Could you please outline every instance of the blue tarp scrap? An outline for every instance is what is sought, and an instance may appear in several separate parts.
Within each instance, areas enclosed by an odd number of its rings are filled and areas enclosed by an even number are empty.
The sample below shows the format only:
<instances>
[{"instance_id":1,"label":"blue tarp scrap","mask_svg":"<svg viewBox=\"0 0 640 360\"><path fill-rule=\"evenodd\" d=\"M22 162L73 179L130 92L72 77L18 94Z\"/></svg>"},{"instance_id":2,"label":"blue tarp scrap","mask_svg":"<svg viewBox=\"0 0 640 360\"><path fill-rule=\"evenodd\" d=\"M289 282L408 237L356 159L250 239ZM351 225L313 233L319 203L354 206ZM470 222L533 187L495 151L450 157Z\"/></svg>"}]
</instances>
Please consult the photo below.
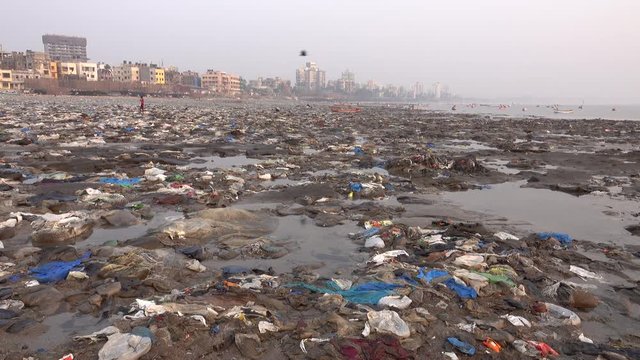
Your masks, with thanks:
<instances>
[{"instance_id":1,"label":"blue tarp scrap","mask_svg":"<svg viewBox=\"0 0 640 360\"><path fill-rule=\"evenodd\" d=\"M358 156L362 156L366 154L365 153L361 146L355 146L354 149L354 154Z\"/></svg>"},{"instance_id":2,"label":"blue tarp scrap","mask_svg":"<svg viewBox=\"0 0 640 360\"><path fill-rule=\"evenodd\" d=\"M87 251L78 259L71 261L55 261L43 264L31 269L29 273L41 283L46 283L59 281L65 279L70 271L74 268L79 266L82 262L86 260L91 256L91 252Z\"/></svg>"},{"instance_id":3,"label":"blue tarp scrap","mask_svg":"<svg viewBox=\"0 0 640 360\"><path fill-rule=\"evenodd\" d=\"M459 297L463 299L473 299L477 298L477 294L476 290L472 288L458 283L452 276L451 278L447 271L438 269L433 269L426 272L424 268L420 268L417 277L419 279L423 279L429 283L436 279L441 278L445 278L445 280L441 282L448 288L453 291L456 292Z\"/></svg>"},{"instance_id":4,"label":"blue tarp scrap","mask_svg":"<svg viewBox=\"0 0 640 360\"><path fill-rule=\"evenodd\" d=\"M369 282L354 286L347 290L342 290L334 281L327 281L326 287L322 287L300 282L291 283L284 286L291 288L303 288L318 293L337 294L342 296L347 302L362 304L369 304L373 305L378 303L381 298L395 294L394 289L401 287L403 287L403 285L385 283L383 282Z\"/></svg>"},{"instance_id":5,"label":"blue tarp scrap","mask_svg":"<svg viewBox=\"0 0 640 360\"><path fill-rule=\"evenodd\" d=\"M573 239L572 238L569 234L560 232L541 232L537 233L538 238L542 240L546 240L552 237L558 240L562 245L567 246L571 245Z\"/></svg>"},{"instance_id":6,"label":"blue tarp scrap","mask_svg":"<svg viewBox=\"0 0 640 360\"><path fill-rule=\"evenodd\" d=\"M110 184L124 186L131 186L138 183L142 181L142 178L137 177L135 178L122 178L124 179L109 177L101 177L99 180L100 183L106 184Z\"/></svg>"},{"instance_id":7,"label":"blue tarp scrap","mask_svg":"<svg viewBox=\"0 0 640 360\"><path fill-rule=\"evenodd\" d=\"M471 356L475 355L476 351L475 347L472 346L472 345L462 341L455 337L448 337L447 340L452 345L461 352L467 355Z\"/></svg>"}]
</instances>

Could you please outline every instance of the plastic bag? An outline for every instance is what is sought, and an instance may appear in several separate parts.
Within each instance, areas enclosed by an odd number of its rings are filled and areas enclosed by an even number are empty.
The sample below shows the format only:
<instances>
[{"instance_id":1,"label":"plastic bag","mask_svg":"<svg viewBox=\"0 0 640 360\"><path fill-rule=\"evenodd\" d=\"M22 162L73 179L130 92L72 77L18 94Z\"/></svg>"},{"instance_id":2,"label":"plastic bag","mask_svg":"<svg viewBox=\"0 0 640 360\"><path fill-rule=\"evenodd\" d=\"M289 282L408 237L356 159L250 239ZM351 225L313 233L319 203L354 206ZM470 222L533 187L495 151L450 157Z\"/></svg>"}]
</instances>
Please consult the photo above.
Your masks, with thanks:
<instances>
[{"instance_id":1,"label":"plastic bag","mask_svg":"<svg viewBox=\"0 0 640 360\"><path fill-rule=\"evenodd\" d=\"M79 265L91 256L91 252L87 251L83 256L76 260L66 262L64 261L56 261L43 264L31 269L30 272L39 282L44 283L56 282L66 278L71 270Z\"/></svg>"},{"instance_id":2,"label":"plastic bag","mask_svg":"<svg viewBox=\"0 0 640 360\"><path fill-rule=\"evenodd\" d=\"M143 337L132 334L115 333L115 334L109 336L107 342L100 350L98 354L100 360L136 360L151 350L151 339L147 337Z\"/></svg>"},{"instance_id":3,"label":"plastic bag","mask_svg":"<svg viewBox=\"0 0 640 360\"><path fill-rule=\"evenodd\" d=\"M383 310L381 311L371 311L367 313L368 323L371 329L377 331L375 332L393 334L399 337L410 337L410 330L408 326L395 311L387 310Z\"/></svg>"},{"instance_id":4,"label":"plastic bag","mask_svg":"<svg viewBox=\"0 0 640 360\"><path fill-rule=\"evenodd\" d=\"M552 237L558 240L562 245L567 246L571 245L572 241L573 240L571 236L565 233L557 232L540 232L538 233L537 234L538 238L542 240L547 240Z\"/></svg>"},{"instance_id":5,"label":"plastic bag","mask_svg":"<svg viewBox=\"0 0 640 360\"><path fill-rule=\"evenodd\" d=\"M475 355L476 351L476 350L472 345L462 341L457 338L453 337L450 337L446 340L455 347L456 347L456 349L465 354L471 356Z\"/></svg>"},{"instance_id":6,"label":"plastic bag","mask_svg":"<svg viewBox=\"0 0 640 360\"><path fill-rule=\"evenodd\" d=\"M372 248L370 247L378 248L382 248L386 247L384 242L380 236L373 236L368 238L365 242L364 246L367 248Z\"/></svg>"}]
</instances>

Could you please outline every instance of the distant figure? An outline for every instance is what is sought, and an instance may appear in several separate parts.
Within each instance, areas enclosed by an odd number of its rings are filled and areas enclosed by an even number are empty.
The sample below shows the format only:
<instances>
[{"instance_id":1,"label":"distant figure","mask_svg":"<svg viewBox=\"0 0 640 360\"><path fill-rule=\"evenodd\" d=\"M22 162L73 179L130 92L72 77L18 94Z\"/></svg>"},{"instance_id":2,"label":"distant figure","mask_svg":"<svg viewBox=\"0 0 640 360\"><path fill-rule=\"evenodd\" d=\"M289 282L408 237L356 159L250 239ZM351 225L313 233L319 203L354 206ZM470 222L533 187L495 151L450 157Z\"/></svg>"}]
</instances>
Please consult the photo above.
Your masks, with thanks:
<instances>
[{"instance_id":1,"label":"distant figure","mask_svg":"<svg viewBox=\"0 0 640 360\"><path fill-rule=\"evenodd\" d=\"M525 108L524 106L522 109L523 112L526 112L527 110L526 106Z\"/></svg>"},{"instance_id":2,"label":"distant figure","mask_svg":"<svg viewBox=\"0 0 640 360\"><path fill-rule=\"evenodd\" d=\"M616 111L616 108L614 107L613 106L612 111Z\"/></svg>"},{"instance_id":3,"label":"distant figure","mask_svg":"<svg viewBox=\"0 0 640 360\"><path fill-rule=\"evenodd\" d=\"M307 51L305 50L301 50L300 52L300 56L307 56Z\"/></svg>"},{"instance_id":4,"label":"distant figure","mask_svg":"<svg viewBox=\"0 0 640 360\"><path fill-rule=\"evenodd\" d=\"M452 105L454 106L450 109L453 111L456 111L457 107L456 109L456 105Z\"/></svg>"},{"instance_id":5,"label":"distant figure","mask_svg":"<svg viewBox=\"0 0 640 360\"><path fill-rule=\"evenodd\" d=\"M140 112L143 112L144 110L144 99L143 95L140 95Z\"/></svg>"}]
</instances>

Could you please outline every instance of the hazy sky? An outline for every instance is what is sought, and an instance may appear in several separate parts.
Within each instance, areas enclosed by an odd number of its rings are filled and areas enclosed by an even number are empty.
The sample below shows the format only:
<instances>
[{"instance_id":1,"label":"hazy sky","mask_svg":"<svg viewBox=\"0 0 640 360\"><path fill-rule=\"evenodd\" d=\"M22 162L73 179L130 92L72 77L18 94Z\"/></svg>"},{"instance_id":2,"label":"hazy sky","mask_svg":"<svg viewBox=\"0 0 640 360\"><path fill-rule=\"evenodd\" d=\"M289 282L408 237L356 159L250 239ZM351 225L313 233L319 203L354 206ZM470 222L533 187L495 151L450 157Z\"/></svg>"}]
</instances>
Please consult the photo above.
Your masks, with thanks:
<instances>
[{"instance_id":1,"label":"hazy sky","mask_svg":"<svg viewBox=\"0 0 640 360\"><path fill-rule=\"evenodd\" d=\"M0 42L5 50L42 49L41 35L47 33L84 36L88 39L88 55L94 61L117 63L125 60L163 63L201 72L209 68L235 73L249 79L262 75L295 79L295 69L310 59L327 71L327 79L336 79L346 67L355 72L357 81L374 80L382 84L393 83L406 86L419 81L429 86L436 81L446 84L457 94L482 98L526 96L640 103L640 0L608 0L343 0L317 1L297 0L230 0L226 1L164 0L93 1L67 0L21 0L3 1L0 25ZM307 58L297 56L301 48L310 52Z\"/></svg>"}]
</instances>

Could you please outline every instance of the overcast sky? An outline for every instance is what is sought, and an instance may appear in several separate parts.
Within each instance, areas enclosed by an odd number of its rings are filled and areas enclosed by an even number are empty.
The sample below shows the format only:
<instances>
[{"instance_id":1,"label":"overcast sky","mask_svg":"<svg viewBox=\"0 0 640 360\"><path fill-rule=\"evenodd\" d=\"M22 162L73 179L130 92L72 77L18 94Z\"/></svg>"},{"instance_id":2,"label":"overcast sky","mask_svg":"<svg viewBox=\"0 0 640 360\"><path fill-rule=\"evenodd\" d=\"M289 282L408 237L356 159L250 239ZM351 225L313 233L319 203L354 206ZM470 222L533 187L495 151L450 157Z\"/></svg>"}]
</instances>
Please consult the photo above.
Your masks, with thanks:
<instances>
[{"instance_id":1,"label":"overcast sky","mask_svg":"<svg viewBox=\"0 0 640 360\"><path fill-rule=\"evenodd\" d=\"M0 42L5 50L42 50L41 35L47 33L84 36L88 41L88 55L94 61L117 63L125 60L163 63L201 72L210 68L238 74L249 79L259 76L278 76L295 80L295 69L307 61L314 61L327 72L327 79L336 79L346 67L355 72L357 81L364 82L370 79L382 84L392 83L407 86L419 81L428 86L438 81L448 85L452 91L463 96L486 98L531 97L584 99L599 101L640 103L640 0L371 0L280 0L276 1L260 0L197 1L193 0L118 0L102 1L58 0L3 1L0 25ZM310 55L305 58L298 56L300 49L306 49Z\"/></svg>"}]
</instances>

